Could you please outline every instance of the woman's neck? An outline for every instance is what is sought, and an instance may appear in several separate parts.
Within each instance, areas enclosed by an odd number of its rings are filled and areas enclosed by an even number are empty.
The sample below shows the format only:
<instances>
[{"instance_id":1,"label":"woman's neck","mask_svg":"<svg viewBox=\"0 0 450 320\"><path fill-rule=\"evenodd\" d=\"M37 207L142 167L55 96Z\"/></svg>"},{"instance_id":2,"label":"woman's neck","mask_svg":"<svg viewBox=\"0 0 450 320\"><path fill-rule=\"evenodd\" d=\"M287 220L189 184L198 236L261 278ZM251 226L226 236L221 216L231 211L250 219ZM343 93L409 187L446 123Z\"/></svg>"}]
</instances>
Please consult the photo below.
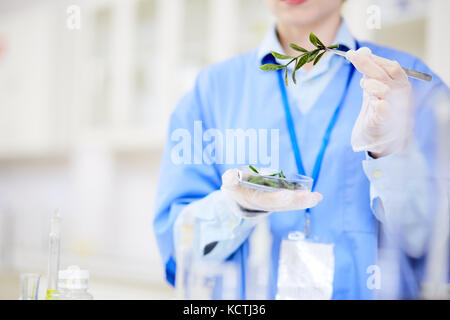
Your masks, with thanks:
<instances>
[{"instance_id":1,"label":"woman's neck","mask_svg":"<svg viewBox=\"0 0 450 320\"><path fill-rule=\"evenodd\" d=\"M312 32L317 35L320 40L326 45L331 45L335 38L339 27L341 23L341 16L339 10L330 15L320 20L320 21L309 24L298 25L286 24L282 22L277 22L276 27L278 38L283 49L286 54L294 56L300 55L298 54L300 53L292 49L289 45L290 43L294 43L309 50L314 49L314 47L309 40L309 34ZM303 67L308 71L312 68L312 64L308 64Z\"/></svg>"}]
</instances>

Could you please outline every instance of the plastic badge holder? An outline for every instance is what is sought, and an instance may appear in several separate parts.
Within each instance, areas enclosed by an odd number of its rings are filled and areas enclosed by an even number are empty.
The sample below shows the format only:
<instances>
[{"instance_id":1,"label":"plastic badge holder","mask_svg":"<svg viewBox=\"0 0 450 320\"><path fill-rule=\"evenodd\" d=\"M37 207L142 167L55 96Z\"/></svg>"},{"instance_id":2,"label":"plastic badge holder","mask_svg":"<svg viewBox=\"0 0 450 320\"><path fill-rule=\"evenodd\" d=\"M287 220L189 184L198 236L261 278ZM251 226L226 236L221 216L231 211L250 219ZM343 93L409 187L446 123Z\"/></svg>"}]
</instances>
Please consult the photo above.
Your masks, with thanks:
<instances>
[{"instance_id":1,"label":"plastic badge holder","mask_svg":"<svg viewBox=\"0 0 450 320\"><path fill-rule=\"evenodd\" d=\"M269 174L258 174L254 172L247 168L245 168L238 171L239 183L250 188L255 189L266 191L271 191L271 192L283 190L302 191L311 191L313 180L312 178L298 174L283 174L287 178L283 178Z\"/></svg>"}]
</instances>

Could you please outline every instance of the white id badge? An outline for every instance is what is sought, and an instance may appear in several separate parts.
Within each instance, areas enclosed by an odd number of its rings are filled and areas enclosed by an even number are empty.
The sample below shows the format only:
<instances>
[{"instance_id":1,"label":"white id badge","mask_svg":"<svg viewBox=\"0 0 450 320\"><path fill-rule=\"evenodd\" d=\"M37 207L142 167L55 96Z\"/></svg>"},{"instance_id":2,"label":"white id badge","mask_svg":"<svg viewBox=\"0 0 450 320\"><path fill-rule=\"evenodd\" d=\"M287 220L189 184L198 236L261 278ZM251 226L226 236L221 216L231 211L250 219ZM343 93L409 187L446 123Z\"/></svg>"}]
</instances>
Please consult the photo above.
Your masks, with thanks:
<instances>
[{"instance_id":1,"label":"white id badge","mask_svg":"<svg viewBox=\"0 0 450 320\"><path fill-rule=\"evenodd\" d=\"M276 300L327 300L331 299L333 287L334 269L335 260L334 255L334 244L321 243L313 240L305 239L304 234L296 231L290 233L288 239L283 239L281 245L278 272L277 291Z\"/></svg>"}]
</instances>

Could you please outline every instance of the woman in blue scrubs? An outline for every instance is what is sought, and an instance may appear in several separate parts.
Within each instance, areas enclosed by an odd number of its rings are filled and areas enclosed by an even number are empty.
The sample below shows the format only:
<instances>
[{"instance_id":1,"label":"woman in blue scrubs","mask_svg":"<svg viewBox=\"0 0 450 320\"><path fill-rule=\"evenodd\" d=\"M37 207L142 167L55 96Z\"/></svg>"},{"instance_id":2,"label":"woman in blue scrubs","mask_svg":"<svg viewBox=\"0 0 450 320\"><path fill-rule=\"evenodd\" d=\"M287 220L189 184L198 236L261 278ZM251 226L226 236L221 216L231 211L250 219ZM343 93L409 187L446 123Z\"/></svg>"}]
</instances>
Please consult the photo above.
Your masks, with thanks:
<instances>
[{"instance_id":1,"label":"woman in blue scrubs","mask_svg":"<svg viewBox=\"0 0 450 320\"><path fill-rule=\"evenodd\" d=\"M449 97L449 89L420 59L406 53L354 39L340 15L342 0L265 0L278 20L258 48L210 67L200 73L192 90L181 99L171 117L167 142L162 162L154 223L154 228L169 284L175 284L177 264L176 250L180 243L180 234L183 223L190 220L194 227L193 251L197 259L216 262L228 261L235 264L240 272L239 297L246 298L246 279L248 275L249 238L255 226L264 219L268 221L272 243L270 253L270 281L267 289L269 298L372 299L378 288L368 284L370 272L377 264L380 225L395 235L396 242L408 258L421 259L426 252L432 217L430 206L432 196L428 182L430 160L425 155L431 154L434 143L432 108L434 94L439 91ZM326 45L339 44L339 49L348 52L346 57L326 53L315 67L310 63L298 70L296 85L285 86L280 73L263 71L258 67L266 63L282 63L270 55L271 50L289 55L299 55L288 44L294 43L310 50L309 33L314 32ZM312 192L270 192L250 189L239 184L237 170L245 164L303 174L315 178ZM408 78L399 65L433 75L431 83ZM288 237L299 230L304 240L294 241ZM250 142L244 146L234 142L239 136Z\"/></svg>"}]
</instances>

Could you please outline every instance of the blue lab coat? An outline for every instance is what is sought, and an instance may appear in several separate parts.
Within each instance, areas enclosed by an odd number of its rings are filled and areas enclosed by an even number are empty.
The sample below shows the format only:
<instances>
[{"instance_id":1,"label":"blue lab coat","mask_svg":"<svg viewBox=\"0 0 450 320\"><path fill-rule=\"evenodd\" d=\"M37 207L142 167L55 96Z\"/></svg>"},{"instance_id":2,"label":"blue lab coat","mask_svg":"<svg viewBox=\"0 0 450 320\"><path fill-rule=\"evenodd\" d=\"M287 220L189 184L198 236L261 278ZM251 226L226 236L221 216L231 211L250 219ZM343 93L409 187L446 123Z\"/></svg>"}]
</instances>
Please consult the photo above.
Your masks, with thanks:
<instances>
[{"instance_id":1,"label":"blue lab coat","mask_svg":"<svg viewBox=\"0 0 450 320\"><path fill-rule=\"evenodd\" d=\"M180 211L187 205L196 200L200 199L221 188L221 176L227 169L239 167L238 165L196 163L175 165L170 156L175 143L170 138L170 133L179 128L187 129L194 137L193 121L202 121L204 129L215 128L223 132L227 129L250 128L279 129L280 168L287 172L297 172L276 73L259 70L261 63L257 58L257 49L209 67L200 73L191 92L184 96L177 106L170 119L169 135L163 157L156 203L156 214L154 220L154 230L169 283L174 284L176 265L173 240L173 224ZM342 92L346 90L344 104L329 142L315 190L323 194L324 200L311 210L311 234L335 244L335 268L332 299L371 299L374 293L367 286L367 267L376 264L378 241L378 221L371 210L369 189L370 184L361 164L367 155L363 152L354 153L350 144L351 133L362 103L361 75L357 70L353 73L349 88L345 88L347 71L352 65L345 63L308 113L303 115L297 108L291 108L298 141L307 175L312 168L321 144L321 140ZM410 79L415 95L416 117L421 120L416 123L415 132L420 150L425 154L433 154L434 121L430 103L432 93L438 88L449 90L436 75L417 58L405 53L370 43L361 42L360 46L368 46L375 55L398 61L403 66L432 74L434 78L430 83ZM303 212L276 212L269 215L270 227L273 238L270 290L272 299L275 295L280 243L291 230L303 230L304 216ZM228 258L241 266L242 276L241 298L245 298L245 275L250 244L246 241ZM201 156L193 150L192 159ZM432 156L428 161L433 162Z\"/></svg>"}]
</instances>

